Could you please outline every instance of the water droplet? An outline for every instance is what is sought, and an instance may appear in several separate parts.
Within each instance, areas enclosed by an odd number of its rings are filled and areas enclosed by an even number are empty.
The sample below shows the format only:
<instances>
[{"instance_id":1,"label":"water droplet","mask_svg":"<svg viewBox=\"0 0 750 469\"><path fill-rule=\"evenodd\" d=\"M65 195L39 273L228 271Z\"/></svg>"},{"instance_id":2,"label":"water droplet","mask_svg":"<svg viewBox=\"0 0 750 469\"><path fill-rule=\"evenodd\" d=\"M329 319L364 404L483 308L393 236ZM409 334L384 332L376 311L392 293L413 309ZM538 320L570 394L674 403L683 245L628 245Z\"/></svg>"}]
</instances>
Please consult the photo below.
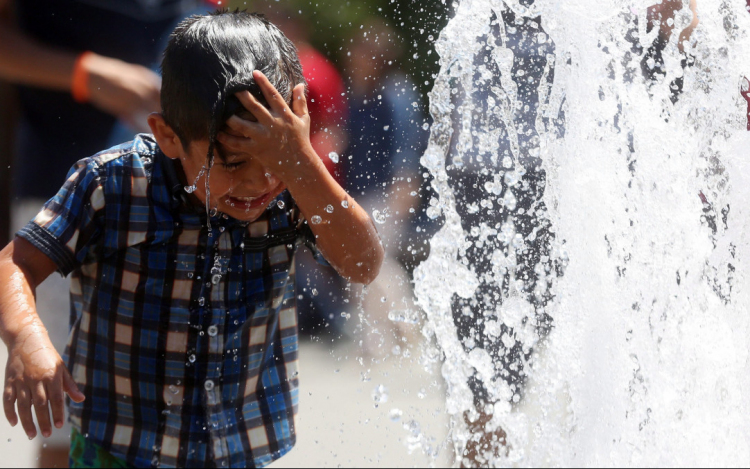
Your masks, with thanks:
<instances>
[{"instance_id":1,"label":"water droplet","mask_svg":"<svg viewBox=\"0 0 750 469\"><path fill-rule=\"evenodd\" d=\"M322 223L323 221L322 217L318 215L316 215L311 218L311 223L314 225L318 225Z\"/></svg>"},{"instance_id":2,"label":"water droplet","mask_svg":"<svg viewBox=\"0 0 750 469\"><path fill-rule=\"evenodd\" d=\"M400 421L403 415L403 412L399 409L393 408L389 413L389 417L392 422L397 423Z\"/></svg>"},{"instance_id":3,"label":"water droplet","mask_svg":"<svg viewBox=\"0 0 750 469\"><path fill-rule=\"evenodd\" d=\"M278 200L276 204L279 209L283 210L285 207L285 202L282 200Z\"/></svg>"},{"instance_id":4,"label":"water droplet","mask_svg":"<svg viewBox=\"0 0 750 469\"><path fill-rule=\"evenodd\" d=\"M170 385L169 387L169 391L173 394L176 395L179 393L179 389L174 385Z\"/></svg>"},{"instance_id":5,"label":"water droplet","mask_svg":"<svg viewBox=\"0 0 750 469\"><path fill-rule=\"evenodd\" d=\"M343 200L341 204L343 208L348 209L350 205L349 204L348 200Z\"/></svg>"},{"instance_id":6,"label":"water droplet","mask_svg":"<svg viewBox=\"0 0 750 469\"><path fill-rule=\"evenodd\" d=\"M190 363L194 363L196 362L196 358L195 354L191 354L188 359Z\"/></svg>"},{"instance_id":7,"label":"water droplet","mask_svg":"<svg viewBox=\"0 0 750 469\"><path fill-rule=\"evenodd\" d=\"M511 158L507 156L503 159L502 163L503 167L507 169L508 169L512 168L513 164L513 162Z\"/></svg>"},{"instance_id":8,"label":"water droplet","mask_svg":"<svg viewBox=\"0 0 750 469\"><path fill-rule=\"evenodd\" d=\"M328 214L332 214L334 212L334 208L333 205L328 205L325 210Z\"/></svg>"},{"instance_id":9,"label":"water droplet","mask_svg":"<svg viewBox=\"0 0 750 469\"><path fill-rule=\"evenodd\" d=\"M335 152L332 152L328 154L329 158L334 164L338 164L340 160L340 159L339 155Z\"/></svg>"},{"instance_id":10,"label":"water droplet","mask_svg":"<svg viewBox=\"0 0 750 469\"><path fill-rule=\"evenodd\" d=\"M373 216L374 221L379 224L385 224L387 220L387 218L386 214L378 210L374 210L372 214Z\"/></svg>"},{"instance_id":11,"label":"water droplet","mask_svg":"<svg viewBox=\"0 0 750 469\"><path fill-rule=\"evenodd\" d=\"M385 386L381 384L374 389L372 393L372 397L376 404L380 404L388 402L389 397L388 390Z\"/></svg>"},{"instance_id":12,"label":"water droplet","mask_svg":"<svg viewBox=\"0 0 750 469\"><path fill-rule=\"evenodd\" d=\"M402 310L398 311L393 311L389 312L388 316L389 320L397 323L412 324L419 324L421 321L421 316L419 312L412 310Z\"/></svg>"}]
</instances>

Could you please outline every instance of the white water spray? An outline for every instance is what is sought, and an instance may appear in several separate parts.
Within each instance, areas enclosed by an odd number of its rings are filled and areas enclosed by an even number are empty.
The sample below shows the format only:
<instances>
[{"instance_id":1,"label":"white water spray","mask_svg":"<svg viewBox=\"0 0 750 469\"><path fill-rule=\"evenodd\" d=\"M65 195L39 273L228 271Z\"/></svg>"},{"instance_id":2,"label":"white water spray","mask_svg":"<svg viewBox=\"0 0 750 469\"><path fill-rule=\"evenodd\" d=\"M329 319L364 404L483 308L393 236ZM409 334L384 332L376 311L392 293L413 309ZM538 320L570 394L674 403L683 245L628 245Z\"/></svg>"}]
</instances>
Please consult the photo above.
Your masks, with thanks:
<instances>
[{"instance_id":1,"label":"white water spray","mask_svg":"<svg viewBox=\"0 0 750 469\"><path fill-rule=\"evenodd\" d=\"M660 47L658 60L650 56L659 28L649 31L648 8L656 1L538 0L527 7L515 0L462 0L437 45L443 67L430 97L434 121L430 145L422 161L434 177L431 216L444 216L443 229L433 238L430 258L415 272L418 303L427 313L426 335L434 337L442 352L443 372L449 391L447 410L454 416L452 438L461 456L472 438L465 420L489 409L476 409L469 382L479 378L494 403L489 433L501 427L507 434L507 445L481 455L491 465L746 465L750 459L750 425L747 421L750 385L750 208L750 134L747 130L747 105L740 94L741 77L750 74L750 17L744 0L697 0L699 24L682 55L678 37L692 19L688 0L672 20L675 31ZM467 229L463 208L475 204L513 210L515 204L504 199L508 191L518 196L524 189L502 191L489 183L480 200L465 200L457 195L449 171L474 164L477 174L502 174L528 167L537 155L546 174L545 211L537 216L549 221L554 238L537 269L550 293L543 310L552 317L553 330L547 337L529 331L532 316L530 284L514 277L523 247L502 242L503 228L476 224L477 230ZM521 359L528 381L515 387L498 378L499 361L477 344L462 339L454 320L456 298L474 299L488 284L506 281L515 279L498 300L498 309L477 322L486 331L492 320L515 327L512 338L533 354ZM539 104L532 130L517 122L524 106L516 85L523 76L508 80L514 55L506 37L488 42L494 27L505 35L540 17L537 43L553 42L554 79L536 81ZM492 99L489 111L502 126L479 118L456 101L456 96L483 90ZM494 280L481 273L465 254L481 240L486 257L506 262ZM480 54L492 57L503 76L477 80L486 73ZM518 24L504 25L498 18L510 7ZM476 159L483 145L495 148L495 158ZM508 151L495 143L497 127L503 127ZM553 278L551 264L567 265L561 278ZM553 124L564 115L563 132Z\"/></svg>"}]
</instances>

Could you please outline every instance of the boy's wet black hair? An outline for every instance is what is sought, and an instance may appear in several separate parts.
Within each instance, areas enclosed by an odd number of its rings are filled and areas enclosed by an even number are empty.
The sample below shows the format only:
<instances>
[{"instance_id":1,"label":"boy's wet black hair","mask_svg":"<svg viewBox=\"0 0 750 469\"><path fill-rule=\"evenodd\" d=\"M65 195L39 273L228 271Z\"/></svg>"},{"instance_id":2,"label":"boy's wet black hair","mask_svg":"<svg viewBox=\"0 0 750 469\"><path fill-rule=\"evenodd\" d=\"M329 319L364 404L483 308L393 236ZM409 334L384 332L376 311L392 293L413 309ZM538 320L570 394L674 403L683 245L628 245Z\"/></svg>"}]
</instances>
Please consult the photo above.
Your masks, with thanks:
<instances>
[{"instance_id":1,"label":"boy's wet black hair","mask_svg":"<svg viewBox=\"0 0 750 469\"><path fill-rule=\"evenodd\" d=\"M208 164L211 165L216 136L228 118L244 109L234 94L247 89L263 104L268 105L252 75L255 70L263 72L287 102L291 102L293 88L305 81L296 48L280 30L259 14L242 11L219 10L209 14L192 16L179 24L171 36L162 61L162 85L161 102L164 118L180 139L186 151L192 141L209 140Z\"/></svg>"}]
</instances>

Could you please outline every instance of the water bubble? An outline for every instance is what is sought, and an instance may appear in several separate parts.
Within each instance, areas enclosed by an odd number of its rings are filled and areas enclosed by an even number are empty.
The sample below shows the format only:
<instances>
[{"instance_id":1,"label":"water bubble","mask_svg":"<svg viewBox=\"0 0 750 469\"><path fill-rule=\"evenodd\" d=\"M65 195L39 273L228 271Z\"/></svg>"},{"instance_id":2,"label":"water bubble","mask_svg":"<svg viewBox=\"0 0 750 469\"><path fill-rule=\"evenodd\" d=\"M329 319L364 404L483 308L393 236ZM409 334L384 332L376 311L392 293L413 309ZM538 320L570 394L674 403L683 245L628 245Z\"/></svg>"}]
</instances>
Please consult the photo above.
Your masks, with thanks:
<instances>
[{"instance_id":1,"label":"water bubble","mask_svg":"<svg viewBox=\"0 0 750 469\"><path fill-rule=\"evenodd\" d=\"M334 152L332 152L328 154L329 158L334 164L338 164L340 160L338 153Z\"/></svg>"},{"instance_id":2,"label":"water bubble","mask_svg":"<svg viewBox=\"0 0 750 469\"><path fill-rule=\"evenodd\" d=\"M508 190L505 195L503 199L503 204L507 210L513 211L516 209L517 205L517 200L515 196L512 191Z\"/></svg>"},{"instance_id":3,"label":"water bubble","mask_svg":"<svg viewBox=\"0 0 750 469\"><path fill-rule=\"evenodd\" d=\"M279 209L282 210L286 207L285 202L282 200L278 200L276 204Z\"/></svg>"},{"instance_id":4,"label":"water bubble","mask_svg":"<svg viewBox=\"0 0 750 469\"><path fill-rule=\"evenodd\" d=\"M504 180L506 185L510 187L517 185L520 180L520 178L518 172L514 171L510 171L505 173Z\"/></svg>"},{"instance_id":5,"label":"water bubble","mask_svg":"<svg viewBox=\"0 0 750 469\"><path fill-rule=\"evenodd\" d=\"M196 356L195 354L191 354L188 358L188 360L191 364L196 362Z\"/></svg>"},{"instance_id":6,"label":"water bubble","mask_svg":"<svg viewBox=\"0 0 750 469\"><path fill-rule=\"evenodd\" d=\"M385 213L378 210L374 210L372 213L374 221L379 224L385 224L387 221L387 217Z\"/></svg>"},{"instance_id":7,"label":"water bubble","mask_svg":"<svg viewBox=\"0 0 750 469\"><path fill-rule=\"evenodd\" d=\"M513 167L513 160L508 156L507 156L503 158L502 164L504 168L509 169Z\"/></svg>"},{"instance_id":8,"label":"water bubble","mask_svg":"<svg viewBox=\"0 0 750 469\"><path fill-rule=\"evenodd\" d=\"M431 219L434 220L440 217L441 213L441 210L437 207L432 206L434 207L429 207L426 211L427 216Z\"/></svg>"},{"instance_id":9,"label":"water bubble","mask_svg":"<svg viewBox=\"0 0 750 469\"><path fill-rule=\"evenodd\" d=\"M314 215L311 219L311 223L314 225L318 225L322 223L323 221L322 217L318 215Z\"/></svg>"},{"instance_id":10,"label":"water bubble","mask_svg":"<svg viewBox=\"0 0 750 469\"><path fill-rule=\"evenodd\" d=\"M176 395L179 393L179 389L174 385L170 385L169 387L169 391L173 394Z\"/></svg>"},{"instance_id":11,"label":"water bubble","mask_svg":"<svg viewBox=\"0 0 750 469\"><path fill-rule=\"evenodd\" d=\"M417 311L408 309L406 310L398 310L389 312L388 315L389 320L397 323L412 324L419 324L421 321L421 314Z\"/></svg>"},{"instance_id":12,"label":"water bubble","mask_svg":"<svg viewBox=\"0 0 750 469\"><path fill-rule=\"evenodd\" d=\"M325 209L326 213L331 214L334 212L334 208L333 205L328 205Z\"/></svg>"},{"instance_id":13,"label":"water bubble","mask_svg":"<svg viewBox=\"0 0 750 469\"><path fill-rule=\"evenodd\" d=\"M397 423L402 419L403 413L400 409L394 408L389 413L389 417L392 422Z\"/></svg>"},{"instance_id":14,"label":"water bubble","mask_svg":"<svg viewBox=\"0 0 750 469\"><path fill-rule=\"evenodd\" d=\"M389 396L387 387L381 384L374 389L371 395L376 404L380 404L388 402Z\"/></svg>"},{"instance_id":15,"label":"water bubble","mask_svg":"<svg viewBox=\"0 0 750 469\"><path fill-rule=\"evenodd\" d=\"M393 347L391 351L392 355L396 356L400 356L402 352L402 350L400 346L397 345Z\"/></svg>"}]
</instances>

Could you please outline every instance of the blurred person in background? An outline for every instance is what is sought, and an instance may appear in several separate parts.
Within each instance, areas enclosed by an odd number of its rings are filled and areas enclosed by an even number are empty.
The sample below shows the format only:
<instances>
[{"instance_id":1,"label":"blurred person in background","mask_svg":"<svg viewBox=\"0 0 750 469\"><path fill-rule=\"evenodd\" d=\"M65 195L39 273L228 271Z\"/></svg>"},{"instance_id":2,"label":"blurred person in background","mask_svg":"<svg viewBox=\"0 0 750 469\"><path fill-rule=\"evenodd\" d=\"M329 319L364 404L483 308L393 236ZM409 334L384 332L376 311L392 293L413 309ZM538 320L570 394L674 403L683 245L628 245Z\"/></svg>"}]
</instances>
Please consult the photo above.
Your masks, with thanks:
<instances>
[{"instance_id":1,"label":"blurred person in background","mask_svg":"<svg viewBox=\"0 0 750 469\"><path fill-rule=\"evenodd\" d=\"M214 0L0 0L0 17L7 18L0 25L0 79L17 85L20 113L15 134L15 162L12 167L13 196L11 229L15 231L34 216L64 181L69 168L83 156L93 155L107 146L120 121L130 129L130 135L147 130L147 115L159 110L161 79L151 68L159 60L168 36L176 23L191 12L205 10L221 2ZM39 291L38 306L60 352L66 343L68 314L59 299L68 297L69 286L65 278L50 278ZM53 466L64 467L67 463L67 437L58 437L46 444L40 459L41 467Z\"/></svg>"},{"instance_id":2,"label":"blurred person in background","mask_svg":"<svg viewBox=\"0 0 750 469\"><path fill-rule=\"evenodd\" d=\"M448 181L456 197L456 207L469 246L460 252L460 260L474 272L480 284L470 299L454 295L453 316L459 338L467 354L488 356L492 369L474 371L467 384L473 395L474 408L464 415L469 433L463 453L459 456L461 467L485 467L505 452L506 436L504 430L493 423L494 410L515 405L523 398L529 365L537 344L547 336L554 324L546 308L554 297L552 286L564 269L564 261L554 247L557 243L544 200L547 179L540 151L540 132L563 133L564 115L547 118L540 110L548 102L544 90L553 84L555 46L543 28L542 19L518 16L509 7L493 13L489 32L481 37L482 46L473 59L473 88L467 90L457 81L453 89L453 134L447 169ZM506 63L497 59L504 56L513 58ZM504 47L513 54L502 55Z\"/></svg>"},{"instance_id":3,"label":"blurred person in background","mask_svg":"<svg viewBox=\"0 0 750 469\"><path fill-rule=\"evenodd\" d=\"M338 70L325 55L310 44L311 28L307 20L287 1L257 1L252 3L252 8L265 16L280 28L297 47L305 78L308 84L308 109L311 119L311 140L314 148L330 172L342 186L346 187L345 176L345 162L339 158L349 143L346 125L348 113L345 84ZM298 304L299 325L301 334L314 337L323 334L340 337L344 330L345 319L342 314L346 312L349 306L342 301L346 296L347 282L331 267L325 267L315 260L307 248L297 253L297 292L302 297Z\"/></svg>"},{"instance_id":4,"label":"blurred person in background","mask_svg":"<svg viewBox=\"0 0 750 469\"><path fill-rule=\"evenodd\" d=\"M350 81L349 118L350 145L347 152L348 162L346 181L348 190L359 198L361 204L376 220L386 251L386 259L379 278L371 285L363 299L364 318L374 331L365 338L365 352L375 357L392 352L414 331L405 324L416 322L420 316L414 302L410 276L399 259L407 258L414 247L416 236L414 223L420 202L419 194L421 183L420 158L426 145L425 119L419 110L420 97L415 85L398 67L398 61L402 55L401 42L395 30L379 19L371 19L352 37L346 60L346 75ZM397 320L390 322L389 315Z\"/></svg>"}]
</instances>

